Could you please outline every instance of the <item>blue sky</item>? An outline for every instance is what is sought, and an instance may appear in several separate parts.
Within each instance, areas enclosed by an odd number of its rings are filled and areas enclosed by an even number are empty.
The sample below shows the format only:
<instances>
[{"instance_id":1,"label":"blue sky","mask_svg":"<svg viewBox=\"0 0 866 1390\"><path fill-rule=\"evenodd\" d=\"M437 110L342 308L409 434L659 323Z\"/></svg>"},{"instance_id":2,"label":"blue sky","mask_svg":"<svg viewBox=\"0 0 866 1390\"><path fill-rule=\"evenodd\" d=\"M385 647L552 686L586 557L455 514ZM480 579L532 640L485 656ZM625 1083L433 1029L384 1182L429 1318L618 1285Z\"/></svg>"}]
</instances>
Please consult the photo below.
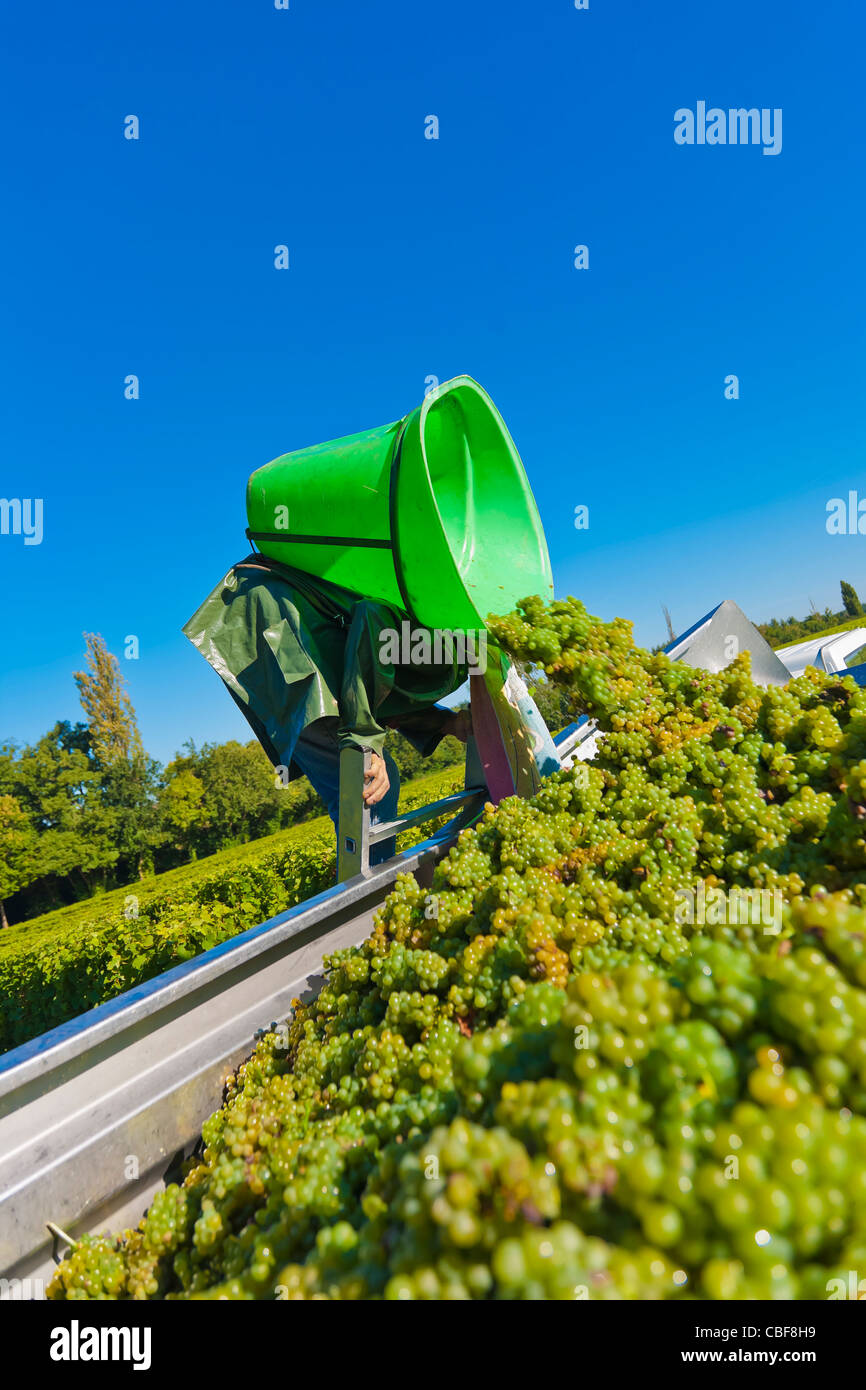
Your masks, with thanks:
<instances>
[{"instance_id":1,"label":"blue sky","mask_svg":"<svg viewBox=\"0 0 866 1390\"><path fill-rule=\"evenodd\" d=\"M840 577L866 592L866 539L825 534L826 500L866 486L863 462L864 328L862 125L863 16L850 3L732 0L723 7L592 0L584 13L569 0L441 0L433 7L388 0L295 0L282 12L268 0L86 5L48 1L5 18L4 163L1 497L44 498L43 544L0 535L3 612L0 736L32 740L58 719L80 717L72 673L82 662L82 630L99 630L117 654L135 633L141 658L122 662L148 749L166 761L185 739L246 737L246 724L179 628L228 566L245 553L244 483L252 469L285 451L399 418L422 398L425 377L470 373L488 389L508 422L530 475L548 537L558 592L578 594L595 613L633 617L639 641L661 641L665 602L679 631L726 596L756 619L838 605ZM721 107L783 108L783 150L773 158L756 147L675 145L673 112L701 101ZM289 244L291 270L273 269L273 247ZM590 270L574 270L572 247L590 246ZM123 139L124 116L140 117L140 140ZM126 374L140 376L141 399L124 400ZM572 525L578 503L590 506L589 531ZM740 400L724 399L727 374L739 375ZM439 116L440 140L423 138L427 115Z\"/></svg>"}]
</instances>

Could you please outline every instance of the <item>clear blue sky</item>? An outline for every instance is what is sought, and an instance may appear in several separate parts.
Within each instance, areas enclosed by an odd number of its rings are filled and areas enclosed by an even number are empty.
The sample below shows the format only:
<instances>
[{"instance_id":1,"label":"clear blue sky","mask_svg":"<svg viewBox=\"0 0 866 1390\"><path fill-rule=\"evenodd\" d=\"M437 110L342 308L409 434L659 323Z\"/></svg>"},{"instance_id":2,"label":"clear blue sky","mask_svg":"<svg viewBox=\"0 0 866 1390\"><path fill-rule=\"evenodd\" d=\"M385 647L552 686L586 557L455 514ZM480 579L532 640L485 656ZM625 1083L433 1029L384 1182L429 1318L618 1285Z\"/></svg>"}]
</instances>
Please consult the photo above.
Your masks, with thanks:
<instances>
[{"instance_id":1,"label":"clear blue sky","mask_svg":"<svg viewBox=\"0 0 866 1390\"><path fill-rule=\"evenodd\" d=\"M568 0L440 0L433 6L390 0L293 0L287 13L266 0L70 5L17 5L4 19L4 168L1 496L44 498L44 542L0 535L3 612L0 736L32 740L58 719L81 716L71 672L82 662L82 630L99 630L118 655L128 633L140 637L140 660L122 662L149 751L166 761L186 738L247 737L240 714L179 628L228 566L245 553L244 485L251 470L284 451L399 418L420 400L426 376L474 375L498 403L523 455L548 535L558 592L578 594L595 613L633 617L639 641L660 641L666 602L680 631L725 596L758 619L839 604L839 578L849 578L866 598L866 537L825 534L826 499L866 485L864 458L863 11L848 0L731 0L724 6L596 0L582 13ZM783 108L783 151L674 144L674 110L711 105ZM123 139L123 118L134 112L142 122L139 142ZM275 244L290 245L291 270L273 269ZM572 268L576 243L590 246L589 272ZM140 375L141 400L123 399L126 374ZM576 504L590 505L590 530L573 529ZM726 374L739 375L741 399L724 400ZM424 118L439 116L440 140L424 140Z\"/></svg>"}]
</instances>

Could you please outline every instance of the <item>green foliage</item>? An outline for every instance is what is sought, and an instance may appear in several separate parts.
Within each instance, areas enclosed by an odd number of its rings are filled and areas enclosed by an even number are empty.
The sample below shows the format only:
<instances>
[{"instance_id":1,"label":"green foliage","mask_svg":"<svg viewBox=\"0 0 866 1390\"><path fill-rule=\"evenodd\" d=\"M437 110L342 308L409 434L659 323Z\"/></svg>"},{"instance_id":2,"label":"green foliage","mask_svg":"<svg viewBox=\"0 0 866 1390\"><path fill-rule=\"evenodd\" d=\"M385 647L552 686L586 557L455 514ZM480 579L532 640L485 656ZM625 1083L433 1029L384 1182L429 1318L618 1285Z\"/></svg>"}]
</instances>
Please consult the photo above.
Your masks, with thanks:
<instances>
[{"instance_id":1,"label":"green foliage","mask_svg":"<svg viewBox=\"0 0 866 1390\"><path fill-rule=\"evenodd\" d=\"M122 881L141 877L146 867L153 868L155 851L165 842L166 832L160 823L157 796L159 785L159 764L141 751L127 760L116 760L100 771L99 800L107 815L113 847L117 853L116 879Z\"/></svg>"},{"instance_id":2,"label":"green foliage","mask_svg":"<svg viewBox=\"0 0 866 1390\"><path fill-rule=\"evenodd\" d=\"M786 619L773 618L763 623L756 623L757 629L773 648L778 648L843 629L847 624L848 614L843 610L835 613L828 607L821 613L814 612L801 619L790 617Z\"/></svg>"},{"instance_id":3,"label":"green foliage","mask_svg":"<svg viewBox=\"0 0 866 1390\"><path fill-rule=\"evenodd\" d=\"M224 847L244 843L275 832L280 828L321 813L322 805L305 778L286 786L280 783L271 764L258 743L252 740L245 744L233 740L223 744L186 745L184 753L167 766L159 805L171 818L164 826L174 855L183 859L210 854Z\"/></svg>"},{"instance_id":4,"label":"green foliage","mask_svg":"<svg viewBox=\"0 0 866 1390\"><path fill-rule=\"evenodd\" d=\"M435 769L458 766L462 768L465 762L465 747L455 738L449 735L442 739L431 756L424 758L398 730L390 730L387 736L386 746L400 773L401 783L409 781Z\"/></svg>"},{"instance_id":5,"label":"green foliage","mask_svg":"<svg viewBox=\"0 0 866 1390\"><path fill-rule=\"evenodd\" d=\"M160 794L160 821L176 849L183 850L188 842L189 833L201 822L204 794L204 783L196 773L186 767L168 775Z\"/></svg>"},{"instance_id":6,"label":"green foliage","mask_svg":"<svg viewBox=\"0 0 866 1390\"><path fill-rule=\"evenodd\" d=\"M60 722L33 745L19 750L8 744L0 752L0 785L22 806L36 841L31 882L40 879L51 881L66 879L72 892L89 894L101 887L120 856L114 841L112 814L99 795L101 776L89 754L89 737L85 726Z\"/></svg>"},{"instance_id":7,"label":"green foliage","mask_svg":"<svg viewBox=\"0 0 866 1390\"><path fill-rule=\"evenodd\" d=\"M25 810L14 796L0 793L0 925L5 928L8 924L5 911L5 899L29 883L36 872L34 855L35 835Z\"/></svg>"},{"instance_id":8,"label":"green foliage","mask_svg":"<svg viewBox=\"0 0 866 1390\"><path fill-rule=\"evenodd\" d=\"M549 730L553 733L557 733L570 722L570 717L567 698L561 688L545 676L544 672L536 667L516 663L532 697Z\"/></svg>"}]
</instances>

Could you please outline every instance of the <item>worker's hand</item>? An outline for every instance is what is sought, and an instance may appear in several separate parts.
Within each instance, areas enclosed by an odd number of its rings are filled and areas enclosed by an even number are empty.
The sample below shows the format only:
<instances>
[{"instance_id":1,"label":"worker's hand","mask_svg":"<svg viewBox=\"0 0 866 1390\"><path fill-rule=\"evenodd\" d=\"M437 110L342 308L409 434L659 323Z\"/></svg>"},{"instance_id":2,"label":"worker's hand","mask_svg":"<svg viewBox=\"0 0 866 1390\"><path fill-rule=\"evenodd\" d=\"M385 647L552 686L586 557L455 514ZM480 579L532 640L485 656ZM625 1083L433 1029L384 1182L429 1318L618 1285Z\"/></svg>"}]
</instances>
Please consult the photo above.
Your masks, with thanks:
<instances>
[{"instance_id":1,"label":"worker's hand","mask_svg":"<svg viewBox=\"0 0 866 1390\"><path fill-rule=\"evenodd\" d=\"M465 744L472 731L472 721L470 709L463 709L453 713L451 720L446 729L446 733L452 735Z\"/></svg>"},{"instance_id":2,"label":"worker's hand","mask_svg":"<svg viewBox=\"0 0 866 1390\"><path fill-rule=\"evenodd\" d=\"M365 776L364 801L367 806L375 805L383 798L389 789L390 784L384 760L381 756L371 752L370 767Z\"/></svg>"}]
</instances>

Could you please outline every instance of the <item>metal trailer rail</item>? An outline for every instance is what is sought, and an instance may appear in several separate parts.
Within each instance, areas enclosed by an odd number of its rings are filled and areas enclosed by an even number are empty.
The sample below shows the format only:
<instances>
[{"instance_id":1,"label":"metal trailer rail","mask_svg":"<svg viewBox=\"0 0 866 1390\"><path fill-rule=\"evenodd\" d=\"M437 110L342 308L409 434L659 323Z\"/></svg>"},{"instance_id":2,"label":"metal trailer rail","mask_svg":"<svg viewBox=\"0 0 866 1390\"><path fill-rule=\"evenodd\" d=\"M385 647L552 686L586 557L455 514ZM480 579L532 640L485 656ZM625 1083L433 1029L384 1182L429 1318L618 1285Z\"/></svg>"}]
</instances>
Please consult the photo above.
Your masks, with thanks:
<instances>
[{"instance_id":1,"label":"metal trailer rail","mask_svg":"<svg viewBox=\"0 0 866 1390\"><path fill-rule=\"evenodd\" d=\"M803 674L808 665L812 665L830 674L849 674L851 669L847 665L847 658L855 653L866 644L866 627L862 626L839 633L798 642L777 649L777 654L794 678Z\"/></svg>"},{"instance_id":2,"label":"metal trailer rail","mask_svg":"<svg viewBox=\"0 0 866 1390\"><path fill-rule=\"evenodd\" d=\"M360 863L360 871L324 892L1 1056L0 1062L0 1298L40 1298L70 1236L136 1225L156 1192L197 1144L203 1122L221 1106L226 1080L251 1053L257 1038L289 1016L293 998L312 999L323 984L323 959L329 953L362 942L371 931L374 914L401 873L427 874L477 812L486 792L470 784L476 770L471 749L464 790L372 830L366 813L358 821L356 843L341 844L341 869ZM375 868L369 866L369 848L394 833L461 807L459 813L431 837ZM564 766L594 751L593 724L584 719L562 731L555 740ZM362 765L352 767L353 781L363 776Z\"/></svg>"}]
</instances>

